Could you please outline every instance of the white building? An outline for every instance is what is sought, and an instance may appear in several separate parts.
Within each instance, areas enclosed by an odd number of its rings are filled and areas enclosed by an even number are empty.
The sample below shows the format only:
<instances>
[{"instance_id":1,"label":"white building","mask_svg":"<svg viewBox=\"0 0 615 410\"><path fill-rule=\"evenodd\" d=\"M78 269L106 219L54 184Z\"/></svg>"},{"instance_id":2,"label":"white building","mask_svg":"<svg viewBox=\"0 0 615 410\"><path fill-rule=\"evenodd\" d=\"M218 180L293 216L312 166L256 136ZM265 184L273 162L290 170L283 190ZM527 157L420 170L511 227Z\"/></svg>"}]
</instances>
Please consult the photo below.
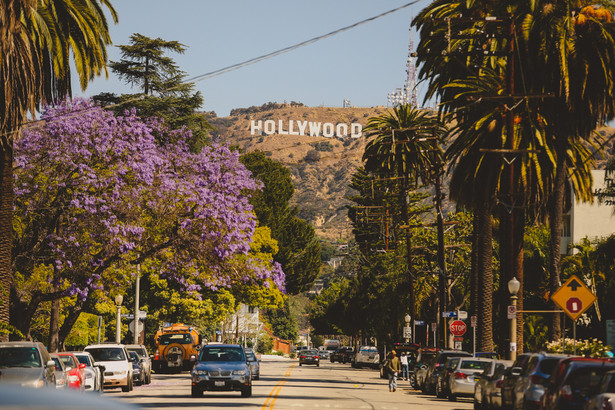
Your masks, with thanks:
<instances>
[{"instance_id":1,"label":"white building","mask_svg":"<svg viewBox=\"0 0 615 410\"><path fill-rule=\"evenodd\" d=\"M605 198L604 202L600 204L596 198L593 203L577 203L572 192L571 194L571 208L569 212L565 214L562 227L562 233L561 250L562 254L570 253L570 246L579 243L582 238L587 237L591 240L610 236L615 234L615 198ZM615 187L615 180L612 176L605 178L605 170L592 170L594 193L595 196L606 189Z\"/></svg>"}]
</instances>

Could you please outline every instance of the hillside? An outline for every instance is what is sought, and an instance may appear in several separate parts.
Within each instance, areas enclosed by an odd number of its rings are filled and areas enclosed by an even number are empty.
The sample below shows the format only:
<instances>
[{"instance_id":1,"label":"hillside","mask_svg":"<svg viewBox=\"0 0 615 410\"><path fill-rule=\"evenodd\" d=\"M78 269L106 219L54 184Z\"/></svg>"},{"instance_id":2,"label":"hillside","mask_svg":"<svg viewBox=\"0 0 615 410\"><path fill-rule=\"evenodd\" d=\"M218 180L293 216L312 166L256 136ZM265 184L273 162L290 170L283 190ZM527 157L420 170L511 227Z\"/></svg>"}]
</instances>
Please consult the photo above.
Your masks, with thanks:
<instances>
[{"instance_id":1,"label":"hillside","mask_svg":"<svg viewBox=\"0 0 615 410\"><path fill-rule=\"evenodd\" d=\"M238 146L243 152L258 150L265 152L273 159L281 162L291 170L295 191L292 203L298 206L300 217L310 222L314 227L318 236L332 241L349 239L351 232L351 227L347 216L346 205L350 204L347 197L353 193L349 187L351 177L355 170L362 165L361 158L365 145L365 138L352 138L349 134L346 138L324 137L323 124L348 124L348 133L350 133L350 124L355 123L365 126L369 117L377 116L386 112L387 107L355 108L307 107L296 103L286 104L277 104L271 103L264 106L233 110L232 115L228 117L214 117L209 120L216 129L213 140ZM607 159L613 155L613 139L605 145L606 158L598 159L596 168L603 169ZM602 127L598 131L606 141L613 137L615 130L609 127ZM320 136L311 136L308 126L309 122L321 124ZM304 135L291 135L294 129L295 134L300 134L300 122L303 122ZM449 204L444 207L452 211L453 205ZM269 130L265 129L265 121L269 121Z\"/></svg>"},{"instance_id":2,"label":"hillside","mask_svg":"<svg viewBox=\"0 0 615 410\"><path fill-rule=\"evenodd\" d=\"M361 164L361 158L365 145L365 138L329 138L321 136L279 134L267 135L263 133L251 135L251 122L274 120L277 127L281 120L286 130L293 119L293 127L299 121L339 124L347 124L358 123L365 126L369 117L380 115L386 111L386 107L364 108L339 108L292 106L288 104L280 108L210 119L217 130L213 137L216 141L238 146L245 152L260 150L267 153L273 159L281 162L291 170L295 191L292 203L298 206L300 217L305 219L313 225L319 237L331 240L350 238L351 229L346 213L347 197L351 194L349 186L352 174Z\"/></svg>"}]
</instances>

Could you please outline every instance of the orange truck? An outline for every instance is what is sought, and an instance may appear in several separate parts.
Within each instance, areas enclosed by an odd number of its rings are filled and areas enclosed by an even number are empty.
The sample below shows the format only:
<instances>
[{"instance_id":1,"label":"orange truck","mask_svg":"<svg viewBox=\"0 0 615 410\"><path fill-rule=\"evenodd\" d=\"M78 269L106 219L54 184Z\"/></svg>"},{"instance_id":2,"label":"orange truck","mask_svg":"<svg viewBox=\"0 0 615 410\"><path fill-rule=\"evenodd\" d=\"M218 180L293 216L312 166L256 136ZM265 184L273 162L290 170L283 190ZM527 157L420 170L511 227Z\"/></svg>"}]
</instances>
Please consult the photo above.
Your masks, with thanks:
<instances>
[{"instance_id":1,"label":"orange truck","mask_svg":"<svg viewBox=\"0 0 615 410\"><path fill-rule=\"evenodd\" d=\"M196 329L188 325L177 323L170 326L160 328L155 335L155 351L152 363L152 367L154 371L187 370L191 369L196 361L199 352L201 348L201 336Z\"/></svg>"}]
</instances>

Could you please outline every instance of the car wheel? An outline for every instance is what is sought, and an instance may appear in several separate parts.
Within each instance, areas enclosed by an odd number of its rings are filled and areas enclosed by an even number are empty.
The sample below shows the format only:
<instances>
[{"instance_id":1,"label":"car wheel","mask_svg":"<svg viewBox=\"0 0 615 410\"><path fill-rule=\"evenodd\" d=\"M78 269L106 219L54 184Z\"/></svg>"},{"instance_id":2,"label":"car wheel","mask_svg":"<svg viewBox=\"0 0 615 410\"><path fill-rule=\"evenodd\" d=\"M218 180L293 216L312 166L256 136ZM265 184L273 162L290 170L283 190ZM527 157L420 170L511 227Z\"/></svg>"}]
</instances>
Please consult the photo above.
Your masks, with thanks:
<instances>
[{"instance_id":1,"label":"car wheel","mask_svg":"<svg viewBox=\"0 0 615 410\"><path fill-rule=\"evenodd\" d=\"M150 384L151 382L151 372L147 374L146 380L146 384Z\"/></svg>"},{"instance_id":2,"label":"car wheel","mask_svg":"<svg viewBox=\"0 0 615 410\"><path fill-rule=\"evenodd\" d=\"M302 363L299 363L299 366L302 366Z\"/></svg>"},{"instance_id":3,"label":"car wheel","mask_svg":"<svg viewBox=\"0 0 615 410\"><path fill-rule=\"evenodd\" d=\"M455 395L451 393L449 393L448 396L448 401L453 402L455 402L457 399L456 395Z\"/></svg>"},{"instance_id":4,"label":"car wheel","mask_svg":"<svg viewBox=\"0 0 615 410\"><path fill-rule=\"evenodd\" d=\"M315 364L318 366L316 367L319 367L319 363Z\"/></svg>"},{"instance_id":5,"label":"car wheel","mask_svg":"<svg viewBox=\"0 0 615 410\"><path fill-rule=\"evenodd\" d=\"M242 389L241 394L242 397L251 397L252 395L252 386L248 386L247 388Z\"/></svg>"},{"instance_id":6,"label":"car wheel","mask_svg":"<svg viewBox=\"0 0 615 410\"><path fill-rule=\"evenodd\" d=\"M129 379L127 382L126 386L122 386L122 391L125 392L130 392L132 389L132 379Z\"/></svg>"},{"instance_id":7,"label":"car wheel","mask_svg":"<svg viewBox=\"0 0 615 410\"><path fill-rule=\"evenodd\" d=\"M204 397L203 396L203 391L193 386L191 392L191 397L196 398Z\"/></svg>"}]
</instances>

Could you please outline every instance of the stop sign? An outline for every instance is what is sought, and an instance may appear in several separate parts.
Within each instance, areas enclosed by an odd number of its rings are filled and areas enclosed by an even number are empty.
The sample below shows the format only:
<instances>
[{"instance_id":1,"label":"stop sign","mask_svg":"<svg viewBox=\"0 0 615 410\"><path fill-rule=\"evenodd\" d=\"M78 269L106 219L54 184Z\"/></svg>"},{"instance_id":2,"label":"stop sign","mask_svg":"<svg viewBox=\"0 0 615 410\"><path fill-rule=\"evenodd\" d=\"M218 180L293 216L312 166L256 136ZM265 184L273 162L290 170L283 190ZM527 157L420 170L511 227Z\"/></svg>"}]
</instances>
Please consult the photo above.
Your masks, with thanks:
<instances>
[{"instance_id":1,"label":"stop sign","mask_svg":"<svg viewBox=\"0 0 615 410\"><path fill-rule=\"evenodd\" d=\"M572 297L567 300L566 305L567 310L572 313L575 314L581 311L583 306L583 305L582 301L578 298L576 297Z\"/></svg>"},{"instance_id":2,"label":"stop sign","mask_svg":"<svg viewBox=\"0 0 615 410\"><path fill-rule=\"evenodd\" d=\"M456 320L450 323L450 330L453 335L456 336L463 336L466 332L467 327L466 326L465 322L464 322L460 320Z\"/></svg>"}]
</instances>

